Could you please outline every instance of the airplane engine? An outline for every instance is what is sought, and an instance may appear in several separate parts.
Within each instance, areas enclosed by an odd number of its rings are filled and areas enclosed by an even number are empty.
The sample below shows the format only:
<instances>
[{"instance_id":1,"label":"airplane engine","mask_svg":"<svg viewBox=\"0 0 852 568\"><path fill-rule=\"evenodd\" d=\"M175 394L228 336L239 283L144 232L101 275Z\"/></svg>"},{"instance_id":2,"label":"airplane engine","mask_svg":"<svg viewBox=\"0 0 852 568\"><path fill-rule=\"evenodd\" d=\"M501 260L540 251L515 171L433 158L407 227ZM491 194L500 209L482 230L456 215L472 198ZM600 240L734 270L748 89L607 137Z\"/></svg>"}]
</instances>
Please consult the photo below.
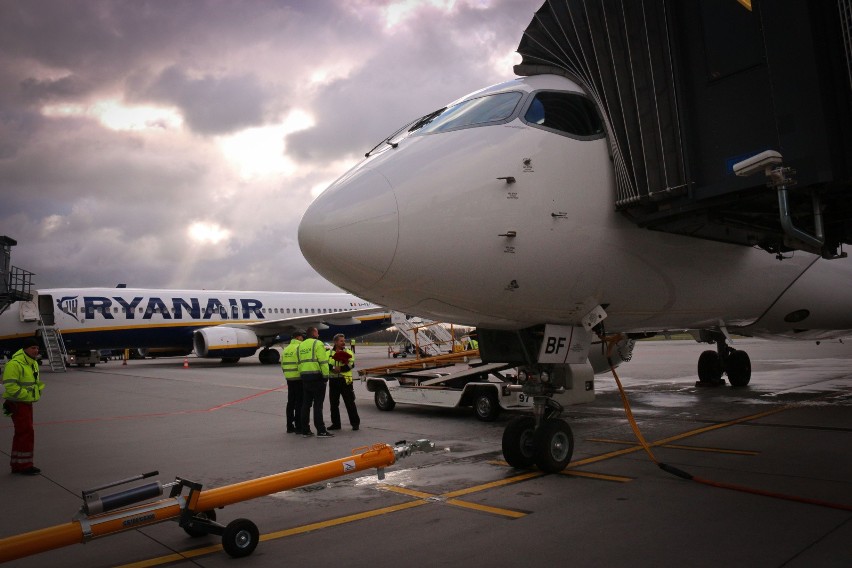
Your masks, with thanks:
<instances>
[{"instance_id":1,"label":"airplane engine","mask_svg":"<svg viewBox=\"0 0 852 568\"><path fill-rule=\"evenodd\" d=\"M194 349L198 357L215 358L238 358L254 355L259 346L258 338L255 333L249 330L229 327L211 327L195 331L193 337Z\"/></svg>"}]
</instances>

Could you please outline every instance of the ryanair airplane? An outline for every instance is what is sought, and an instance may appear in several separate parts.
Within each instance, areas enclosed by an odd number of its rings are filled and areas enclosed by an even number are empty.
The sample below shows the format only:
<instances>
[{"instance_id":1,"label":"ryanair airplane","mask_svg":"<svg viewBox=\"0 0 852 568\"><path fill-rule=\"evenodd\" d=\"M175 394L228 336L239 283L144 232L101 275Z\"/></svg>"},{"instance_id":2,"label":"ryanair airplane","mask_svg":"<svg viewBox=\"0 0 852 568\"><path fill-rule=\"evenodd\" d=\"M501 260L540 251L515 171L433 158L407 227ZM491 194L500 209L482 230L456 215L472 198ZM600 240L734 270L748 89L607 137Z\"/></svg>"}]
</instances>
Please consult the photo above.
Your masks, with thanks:
<instances>
[{"instance_id":1,"label":"ryanair airplane","mask_svg":"<svg viewBox=\"0 0 852 568\"><path fill-rule=\"evenodd\" d=\"M32 301L24 302L0 315L0 351L15 351L25 339L52 327L58 330L69 353L85 353L97 349L139 349L142 353L152 350L171 355L184 355L193 352L200 358L220 358L229 364L253 355L260 349L259 358L263 364L278 363L279 353L269 348L276 343L289 340L293 331L313 326L319 328L321 340L329 340L337 333L345 333L347 337L356 337L391 326L389 311L376 305L346 293L241 292L233 291L103 288L59 288L35 291Z\"/></svg>"}]
</instances>

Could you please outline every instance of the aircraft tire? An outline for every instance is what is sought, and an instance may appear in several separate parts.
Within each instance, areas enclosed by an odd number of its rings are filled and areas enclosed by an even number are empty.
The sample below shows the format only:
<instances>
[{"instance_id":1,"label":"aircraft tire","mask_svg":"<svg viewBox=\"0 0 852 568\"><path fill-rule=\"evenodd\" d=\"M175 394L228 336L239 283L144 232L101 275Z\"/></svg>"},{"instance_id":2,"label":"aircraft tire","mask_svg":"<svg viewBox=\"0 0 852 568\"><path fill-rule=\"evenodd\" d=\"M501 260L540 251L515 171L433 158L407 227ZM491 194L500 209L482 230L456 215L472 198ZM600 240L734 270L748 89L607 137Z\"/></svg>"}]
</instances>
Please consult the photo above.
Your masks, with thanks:
<instances>
[{"instance_id":1,"label":"aircraft tire","mask_svg":"<svg viewBox=\"0 0 852 568\"><path fill-rule=\"evenodd\" d=\"M720 381L723 373L720 357L716 351L706 350L699 356L697 369L699 381L708 384L716 383Z\"/></svg>"},{"instance_id":2,"label":"aircraft tire","mask_svg":"<svg viewBox=\"0 0 852 568\"><path fill-rule=\"evenodd\" d=\"M551 419L543 421L535 433L533 442L535 457L535 464L543 471L549 473L557 473L563 470L571 460L573 453L574 443L572 431L568 423L560 419Z\"/></svg>"},{"instance_id":3,"label":"aircraft tire","mask_svg":"<svg viewBox=\"0 0 852 568\"><path fill-rule=\"evenodd\" d=\"M474 403L474 408L476 416L480 421L490 422L496 420L500 413L500 407L495 392L490 388L481 390L475 394Z\"/></svg>"},{"instance_id":4,"label":"aircraft tire","mask_svg":"<svg viewBox=\"0 0 852 568\"><path fill-rule=\"evenodd\" d=\"M222 535L222 544L223 548L228 555L235 558L248 556L254 551L259 541L259 531L256 525L248 519L240 518L231 522L226 526Z\"/></svg>"},{"instance_id":5,"label":"aircraft tire","mask_svg":"<svg viewBox=\"0 0 852 568\"><path fill-rule=\"evenodd\" d=\"M258 356L261 364L276 364L280 362L280 356L276 350L272 349L265 348L260 351Z\"/></svg>"},{"instance_id":6,"label":"aircraft tire","mask_svg":"<svg viewBox=\"0 0 852 568\"><path fill-rule=\"evenodd\" d=\"M375 404L379 410L385 411L389 411L393 410L396 404L386 387L378 387L374 394L374 398Z\"/></svg>"},{"instance_id":7,"label":"aircraft tire","mask_svg":"<svg viewBox=\"0 0 852 568\"><path fill-rule=\"evenodd\" d=\"M515 468L524 469L531 467L535 462L534 442L535 426L535 419L530 416L518 416L509 421L504 431L502 439L502 447L504 458L509 465Z\"/></svg>"},{"instance_id":8,"label":"aircraft tire","mask_svg":"<svg viewBox=\"0 0 852 568\"><path fill-rule=\"evenodd\" d=\"M750 382L751 368L750 359L747 353L742 350L734 350L728 356L726 364L726 372L731 386L738 387L744 387Z\"/></svg>"}]
</instances>

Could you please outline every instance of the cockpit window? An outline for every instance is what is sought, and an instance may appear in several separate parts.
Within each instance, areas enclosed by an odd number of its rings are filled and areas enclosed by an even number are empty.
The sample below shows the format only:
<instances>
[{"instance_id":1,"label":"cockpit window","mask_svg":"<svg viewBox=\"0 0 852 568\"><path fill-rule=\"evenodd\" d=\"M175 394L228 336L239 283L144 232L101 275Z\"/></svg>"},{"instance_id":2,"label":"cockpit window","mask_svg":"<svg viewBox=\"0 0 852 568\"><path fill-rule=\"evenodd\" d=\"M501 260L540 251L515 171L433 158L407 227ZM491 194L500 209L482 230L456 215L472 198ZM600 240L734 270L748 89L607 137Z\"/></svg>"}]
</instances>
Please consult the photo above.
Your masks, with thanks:
<instances>
[{"instance_id":1,"label":"cockpit window","mask_svg":"<svg viewBox=\"0 0 852 568\"><path fill-rule=\"evenodd\" d=\"M467 100L452 106L440 109L408 123L378 144L364 155L368 157L381 148L389 146L395 149L405 137L415 134L443 132L473 126L497 123L511 118L524 94L517 92L503 92Z\"/></svg>"},{"instance_id":2,"label":"cockpit window","mask_svg":"<svg viewBox=\"0 0 852 568\"><path fill-rule=\"evenodd\" d=\"M510 118L523 94L519 92L504 92L467 100L447 108L427 121L419 128L418 133L431 133L447 131L475 125L498 122Z\"/></svg>"},{"instance_id":3,"label":"cockpit window","mask_svg":"<svg viewBox=\"0 0 852 568\"><path fill-rule=\"evenodd\" d=\"M576 93L543 91L536 94L523 117L525 122L534 126L538 126L577 137L596 137L604 133L603 125L593 102L586 97Z\"/></svg>"}]
</instances>

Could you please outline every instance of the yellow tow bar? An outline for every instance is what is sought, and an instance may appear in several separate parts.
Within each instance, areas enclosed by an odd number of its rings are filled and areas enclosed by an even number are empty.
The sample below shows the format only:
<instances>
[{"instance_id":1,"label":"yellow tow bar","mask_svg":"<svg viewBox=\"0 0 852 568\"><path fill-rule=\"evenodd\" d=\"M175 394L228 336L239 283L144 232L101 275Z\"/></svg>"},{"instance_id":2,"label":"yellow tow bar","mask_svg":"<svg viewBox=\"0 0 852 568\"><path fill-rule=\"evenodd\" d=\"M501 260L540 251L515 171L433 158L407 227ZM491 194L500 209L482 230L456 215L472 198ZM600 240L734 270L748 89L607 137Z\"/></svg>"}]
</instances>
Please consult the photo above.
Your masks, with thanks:
<instances>
[{"instance_id":1,"label":"yellow tow bar","mask_svg":"<svg viewBox=\"0 0 852 568\"><path fill-rule=\"evenodd\" d=\"M124 506L161 495L163 486L156 482L102 497L97 494L98 490L158 474L154 472L83 492L84 506L71 522L6 538L0 540L0 562L4 562L169 520L177 520L187 533L193 536L212 534L222 535L223 549L233 557L247 556L253 552L259 540L259 530L249 519L237 519L225 526L215 522L215 509L240 502L371 468L377 468L379 477L383 480L383 469L414 452L426 452L435 450L434 444L426 439L410 443L399 442L393 446L381 444L356 448L352 455L332 461L203 491L201 485L179 478L164 487L172 487L168 498L144 504Z\"/></svg>"}]
</instances>

